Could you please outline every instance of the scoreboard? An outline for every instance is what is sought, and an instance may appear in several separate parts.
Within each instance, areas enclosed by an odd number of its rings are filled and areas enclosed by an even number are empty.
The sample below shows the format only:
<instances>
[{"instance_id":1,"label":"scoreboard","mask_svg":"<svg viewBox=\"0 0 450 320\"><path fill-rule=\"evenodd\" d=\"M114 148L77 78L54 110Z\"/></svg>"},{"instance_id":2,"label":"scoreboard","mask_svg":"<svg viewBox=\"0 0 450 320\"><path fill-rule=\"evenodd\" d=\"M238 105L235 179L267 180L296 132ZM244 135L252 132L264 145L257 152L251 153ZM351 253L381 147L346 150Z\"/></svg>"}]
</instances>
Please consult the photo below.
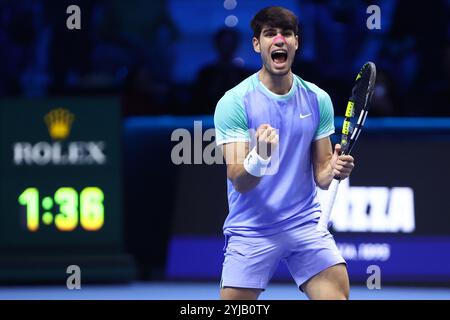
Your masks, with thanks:
<instances>
[{"instance_id":1,"label":"scoreboard","mask_svg":"<svg viewBox=\"0 0 450 320\"><path fill-rule=\"evenodd\" d=\"M95 259L98 267L109 269L117 263L132 266L131 260L123 254L122 223L121 163L120 144L121 122L119 105L115 99L47 99L43 100L2 100L0 104L0 253L5 261L13 256L19 268L28 264L30 255L47 266L47 259L66 257L69 264L81 264L85 261ZM109 262L102 265L102 257Z\"/></svg>"}]
</instances>

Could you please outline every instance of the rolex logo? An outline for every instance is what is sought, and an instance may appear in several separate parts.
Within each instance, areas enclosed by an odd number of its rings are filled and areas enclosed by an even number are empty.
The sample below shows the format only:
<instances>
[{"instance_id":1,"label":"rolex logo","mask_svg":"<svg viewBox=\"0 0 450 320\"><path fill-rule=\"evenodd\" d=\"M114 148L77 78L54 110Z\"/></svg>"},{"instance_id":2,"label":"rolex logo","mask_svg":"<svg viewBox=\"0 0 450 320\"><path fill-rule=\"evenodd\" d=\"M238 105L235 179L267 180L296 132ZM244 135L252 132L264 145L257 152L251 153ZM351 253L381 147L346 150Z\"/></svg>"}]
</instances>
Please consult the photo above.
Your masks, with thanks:
<instances>
[{"instance_id":1,"label":"rolex logo","mask_svg":"<svg viewBox=\"0 0 450 320\"><path fill-rule=\"evenodd\" d=\"M44 119L48 128L49 133L53 140L62 140L66 138L70 133L72 123L74 119L74 116L69 110L61 108L56 109L52 110L47 114L45 115Z\"/></svg>"}]
</instances>

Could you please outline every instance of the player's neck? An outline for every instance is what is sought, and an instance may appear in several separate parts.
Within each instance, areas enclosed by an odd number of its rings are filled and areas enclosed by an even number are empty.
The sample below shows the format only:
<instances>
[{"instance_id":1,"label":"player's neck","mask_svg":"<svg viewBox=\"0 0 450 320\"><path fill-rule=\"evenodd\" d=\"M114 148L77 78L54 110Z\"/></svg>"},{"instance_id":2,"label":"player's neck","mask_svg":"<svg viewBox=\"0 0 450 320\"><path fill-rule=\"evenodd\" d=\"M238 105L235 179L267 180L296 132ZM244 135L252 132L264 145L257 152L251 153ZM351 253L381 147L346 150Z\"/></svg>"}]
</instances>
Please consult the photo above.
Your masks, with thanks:
<instances>
[{"instance_id":1,"label":"player's neck","mask_svg":"<svg viewBox=\"0 0 450 320\"><path fill-rule=\"evenodd\" d=\"M293 75L291 71L285 75L281 76L272 75L263 67L259 73L259 79L265 87L275 94L282 95L287 94L290 90L292 86L293 82Z\"/></svg>"}]
</instances>

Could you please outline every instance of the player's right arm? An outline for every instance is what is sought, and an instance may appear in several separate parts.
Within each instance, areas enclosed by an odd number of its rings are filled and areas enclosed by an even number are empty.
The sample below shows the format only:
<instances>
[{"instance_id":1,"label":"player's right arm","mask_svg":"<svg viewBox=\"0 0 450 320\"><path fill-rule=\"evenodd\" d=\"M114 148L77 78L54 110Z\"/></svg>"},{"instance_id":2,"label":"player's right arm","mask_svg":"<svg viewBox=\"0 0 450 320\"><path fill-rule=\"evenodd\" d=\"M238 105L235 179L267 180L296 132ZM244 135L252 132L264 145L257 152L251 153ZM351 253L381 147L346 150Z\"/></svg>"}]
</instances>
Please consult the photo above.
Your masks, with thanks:
<instances>
[{"instance_id":1,"label":"player's right arm","mask_svg":"<svg viewBox=\"0 0 450 320\"><path fill-rule=\"evenodd\" d=\"M272 150L277 146L279 139L275 129L267 124L262 124L257 130L256 135L257 143L256 154L250 155L249 144L248 142L233 142L224 144L222 150L227 166L227 177L233 184L235 190L241 193L247 192L257 186L261 178L248 172L244 164L247 157L251 156L260 157L260 161L265 162L270 160Z\"/></svg>"},{"instance_id":2,"label":"player's right arm","mask_svg":"<svg viewBox=\"0 0 450 320\"><path fill-rule=\"evenodd\" d=\"M216 141L217 145L222 146L222 150L227 166L227 177L233 184L236 191L241 192L247 192L256 186L261 179L261 174L258 174L258 166L255 166L270 160L272 145L278 144L278 137L274 129L266 124L261 125L257 130L256 135L258 141L256 150L250 150L250 134L245 109L239 96L231 92L227 92L219 101L216 108L214 116L214 121L216 132Z\"/></svg>"},{"instance_id":3,"label":"player's right arm","mask_svg":"<svg viewBox=\"0 0 450 320\"><path fill-rule=\"evenodd\" d=\"M243 163L249 152L249 142L233 142L222 145L222 150L227 167L227 178L232 182L234 187L237 192L243 193L252 189L258 184L261 178L252 175L245 170Z\"/></svg>"}]
</instances>

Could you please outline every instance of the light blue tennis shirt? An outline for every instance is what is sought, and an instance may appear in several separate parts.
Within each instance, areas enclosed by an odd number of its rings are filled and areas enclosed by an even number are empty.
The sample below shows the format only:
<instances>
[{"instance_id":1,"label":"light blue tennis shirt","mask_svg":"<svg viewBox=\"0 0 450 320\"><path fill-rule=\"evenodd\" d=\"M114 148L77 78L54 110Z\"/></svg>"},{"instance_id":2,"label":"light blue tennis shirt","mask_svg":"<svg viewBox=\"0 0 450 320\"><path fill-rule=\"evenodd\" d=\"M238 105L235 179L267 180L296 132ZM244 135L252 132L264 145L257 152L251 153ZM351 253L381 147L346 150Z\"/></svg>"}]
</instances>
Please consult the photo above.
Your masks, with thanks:
<instances>
[{"instance_id":1,"label":"light blue tennis shirt","mask_svg":"<svg viewBox=\"0 0 450 320\"><path fill-rule=\"evenodd\" d=\"M320 216L320 205L317 195L317 187L314 179L311 152L312 142L328 136L334 133L334 113L332 103L328 94L317 86L294 75L293 84L289 92L284 95L274 94L259 81L257 72L227 92L219 101L216 107L214 118L217 145L233 142L246 141L250 143L250 151L255 144L254 132L262 124L268 124L279 131L279 146L272 154L269 170L256 187L245 193L237 192L229 179L227 180L229 212L223 227L225 235L237 234L247 236L263 236L278 233L292 228Z\"/></svg>"}]
</instances>

